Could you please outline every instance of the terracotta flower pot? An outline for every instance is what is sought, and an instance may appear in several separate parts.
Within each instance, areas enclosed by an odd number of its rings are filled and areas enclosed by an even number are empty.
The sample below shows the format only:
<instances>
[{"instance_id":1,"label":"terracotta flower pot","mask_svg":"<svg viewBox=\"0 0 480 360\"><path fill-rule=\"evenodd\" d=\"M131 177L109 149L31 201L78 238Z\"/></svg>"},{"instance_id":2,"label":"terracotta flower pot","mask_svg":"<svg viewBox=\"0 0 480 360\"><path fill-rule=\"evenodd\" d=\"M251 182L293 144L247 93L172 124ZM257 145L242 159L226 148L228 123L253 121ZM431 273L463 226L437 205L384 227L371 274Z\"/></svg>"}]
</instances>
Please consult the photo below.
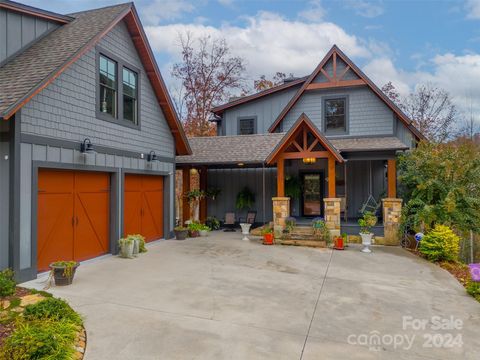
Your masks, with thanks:
<instances>
[{"instance_id":1,"label":"terracotta flower pot","mask_svg":"<svg viewBox=\"0 0 480 360\"><path fill-rule=\"evenodd\" d=\"M266 245L273 245L274 237L273 233L268 233L263 235L264 239L263 244Z\"/></svg>"},{"instance_id":2,"label":"terracotta flower pot","mask_svg":"<svg viewBox=\"0 0 480 360\"><path fill-rule=\"evenodd\" d=\"M193 238L199 237L200 236L199 231L195 230L192 231L191 229L189 232L189 236Z\"/></svg>"},{"instance_id":3,"label":"terracotta flower pot","mask_svg":"<svg viewBox=\"0 0 480 360\"><path fill-rule=\"evenodd\" d=\"M344 250L344 244L343 237L336 237L334 243L334 248L337 250Z\"/></svg>"}]
</instances>

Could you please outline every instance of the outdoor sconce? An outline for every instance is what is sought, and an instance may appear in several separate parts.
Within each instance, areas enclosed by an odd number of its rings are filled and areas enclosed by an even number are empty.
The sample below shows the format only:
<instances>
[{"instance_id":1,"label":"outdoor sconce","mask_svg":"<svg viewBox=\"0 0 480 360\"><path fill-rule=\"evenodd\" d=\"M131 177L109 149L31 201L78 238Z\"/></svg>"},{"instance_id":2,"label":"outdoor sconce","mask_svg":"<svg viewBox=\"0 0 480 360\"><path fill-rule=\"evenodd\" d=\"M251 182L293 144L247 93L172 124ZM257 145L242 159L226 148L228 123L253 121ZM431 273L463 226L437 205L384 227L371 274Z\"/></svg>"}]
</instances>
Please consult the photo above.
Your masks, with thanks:
<instances>
[{"instance_id":1,"label":"outdoor sconce","mask_svg":"<svg viewBox=\"0 0 480 360\"><path fill-rule=\"evenodd\" d=\"M194 175L198 174L198 170L194 168L193 167L190 171L191 176L192 175Z\"/></svg>"},{"instance_id":2,"label":"outdoor sconce","mask_svg":"<svg viewBox=\"0 0 480 360\"><path fill-rule=\"evenodd\" d=\"M155 155L155 151L152 150L147 156L147 162L157 161L158 159L156 153Z\"/></svg>"},{"instance_id":3,"label":"outdoor sconce","mask_svg":"<svg viewBox=\"0 0 480 360\"><path fill-rule=\"evenodd\" d=\"M96 153L95 152L94 147L89 138L85 138L83 142L81 144L80 149L81 153L86 154L84 155Z\"/></svg>"},{"instance_id":4,"label":"outdoor sconce","mask_svg":"<svg viewBox=\"0 0 480 360\"><path fill-rule=\"evenodd\" d=\"M304 164L314 164L316 162L316 158L303 158L302 160Z\"/></svg>"},{"instance_id":5,"label":"outdoor sconce","mask_svg":"<svg viewBox=\"0 0 480 360\"><path fill-rule=\"evenodd\" d=\"M243 167L245 164L243 162L239 162L237 165L240 167Z\"/></svg>"}]
</instances>

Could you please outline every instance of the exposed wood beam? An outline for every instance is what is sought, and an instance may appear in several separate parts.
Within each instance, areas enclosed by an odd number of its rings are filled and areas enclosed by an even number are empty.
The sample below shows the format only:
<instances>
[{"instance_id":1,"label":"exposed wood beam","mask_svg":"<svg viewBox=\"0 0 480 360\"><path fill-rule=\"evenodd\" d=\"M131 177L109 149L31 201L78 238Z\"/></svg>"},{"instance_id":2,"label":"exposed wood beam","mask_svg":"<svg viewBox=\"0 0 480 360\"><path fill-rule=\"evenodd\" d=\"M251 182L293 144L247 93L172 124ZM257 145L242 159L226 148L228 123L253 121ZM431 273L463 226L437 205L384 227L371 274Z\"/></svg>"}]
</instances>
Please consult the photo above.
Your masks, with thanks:
<instances>
[{"instance_id":1,"label":"exposed wood beam","mask_svg":"<svg viewBox=\"0 0 480 360\"><path fill-rule=\"evenodd\" d=\"M294 140L292 143L298 150L298 151L302 152L303 150L301 146Z\"/></svg>"},{"instance_id":2,"label":"exposed wood beam","mask_svg":"<svg viewBox=\"0 0 480 360\"><path fill-rule=\"evenodd\" d=\"M206 166L202 166L200 170L200 190L205 191L207 190L208 176L208 169ZM208 199L205 197L201 199L200 204L200 220L203 224L205 222L207 218L208 208L207 209Z\"/></svg>"},{"instance_id":3,"label":"exposed wood beam","mask_svg":"<svg viewBox=\"0 0 480 360\"><path fill-rule=\"evenodd\" d=\"M285 196L284 183L284 160L283 158L279 158L277 162L277 196L279 197L283 197Z\"/></svg>"},{"instance_id":4,"label":"exposed wood beam","mask_svg":"<svg viewBox=\"0 0 480 360\"><path fill-rule=\"evenodd\" d=\"M316 145L319 143L318 139L315 139L314 141L307 150L307 151L311 152L312 150L315 146Z\"/></svg>"},{"instance_id":5,"label":"exposed wood beam","mask_svg":"<svg viewBox=\"0 0 480 360\"><path fill-rule=\"evenodd\" d=\"M361 86L366 85L365 81L361 79L356 79L354 80L344 80L335 82L323 83L312 83L307 86L306 90L312 90L323 89L327 88L344 87Z\"/></svg>"},{"instance_id":6,"label":"exposed wood beam","mask_svg":"<svg viewBox=\"0 0 480 360\"><path fill-rule=\"evenodd\" d=\"M322 67L321 72L329 81L330 82L334 81L333 80L326 71L325 71Z\"/></svg>"},{"instance_id":7,"label":"exposed wood beam","mask_svg":"<svg viewBox=\"0 0 480 360\"><path fill-rule=\"evenodd\" d=\"M186 167L182 169L182 217L183 221L182 225L188 220L190 219L190 204L185 196L188 191L189 193L190 189L190 167Z\"/></svg>"},{"instance_id":8,"label":"exposed wood beam","mask_svg":"<svg viewBox=\"0 0 480 360\"><path fill-rule=\"evenodd\" d=\"M322 151L310 152L305 151L303 152L296 152L294 153L290 152L286 152L282 154L282 158L287 159L301 159L309 157L318 158L328 158L330 152L326 151Z\"/></svg>"},{"instance_id":9,"label":"exposed wood beam","mask_svg":"<svg viewBox=\"0 0 480 360\"><path fill-rule=\"evenodd\" d=\"M335 51L333 54L333 77L336 81L337 77L337 54Z\"/></svg>"},{"instance_id":10,"label":"exposed wood beam","mask_svg":"<svg viewBox=\"0 0 480 360\"><path fill-rule=\"evenodd\" d=\"M396 160L394 159L388 159L387 162L387 181L388 179L387 196L390 198L396 198Z\"/></svg>"},{"instance_id":11,"label":"exposed wood beam","mask_svg":"<svg viewBox=\"0 0 480 360\"><path fill-rule=\"evenodd\" d=\"M336 182L335 177L336 179L335 168L335 160L333 156L334 155L329 154L328 159L328 194L329 198L335 198L336 196Z\"/></svg>"},{"instance_id":12,"label":"exposed wood beam","mask_svg":"<svg viewBox=\"0 0 480 360\"><path fill-rule=\"evenodd\" d=\"M343 79L343 78L350 68L350 66L348 65L341 74L338 78L337 80L339 81Z\"/></svg>"},{"instance_id":13,"label":"exposed wood beam","mask_svg":"<svg viewBox=\"0 0 480 360\"><path fill-rule=\"evenodd\" d=\"M304 126L303 131L303 150L307 151L307 130Z\"/></svg>"}]
</instances>

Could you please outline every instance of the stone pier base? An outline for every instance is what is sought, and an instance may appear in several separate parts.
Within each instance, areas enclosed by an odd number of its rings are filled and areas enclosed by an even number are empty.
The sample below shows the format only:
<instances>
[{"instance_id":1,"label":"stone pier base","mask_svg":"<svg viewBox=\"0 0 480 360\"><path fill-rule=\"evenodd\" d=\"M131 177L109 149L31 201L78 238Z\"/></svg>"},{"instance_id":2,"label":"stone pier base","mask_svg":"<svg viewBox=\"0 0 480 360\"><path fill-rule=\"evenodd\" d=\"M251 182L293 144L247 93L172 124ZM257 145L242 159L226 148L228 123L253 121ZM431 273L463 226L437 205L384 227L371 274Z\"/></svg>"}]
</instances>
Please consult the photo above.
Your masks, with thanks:
<instances>
[{"instance_id":1,"label":"stone pier base","mask_svg":"<svg viewBox=\"0 0 480 360\"><path fill-rule=\"evenodd\" d=\"M384 245L400 245L400 236L399 231L401 215L402 205L402 199L394 198L387 198L383 199L382 198L383 206L384 236Z\"/></svg>"},{"instance_id":2,"label":"stone pier base","mask_svg":"<svg viewBox=\"0 0 480 360\"><path fill-rule=\"evenodd\" d=\"M290 197L272 197L273 205L273 218L275 237L281 235L283 231L286 227L286 218L290 216Z\"/></svg>"},{"instance_id":3,"label":"stone pier base","mask_svg":"<svg viewBox=\"0 0 480 360\"><path fill-rule=\"evenodd\" d=\"M326 225L329 230L332 237L333 238L340 236L340 222L341 218L340 213L340 208L341 198L324 198L324 202L325 210L324 212L325 216L325 221Z\"/></svg>"}]
</instances>

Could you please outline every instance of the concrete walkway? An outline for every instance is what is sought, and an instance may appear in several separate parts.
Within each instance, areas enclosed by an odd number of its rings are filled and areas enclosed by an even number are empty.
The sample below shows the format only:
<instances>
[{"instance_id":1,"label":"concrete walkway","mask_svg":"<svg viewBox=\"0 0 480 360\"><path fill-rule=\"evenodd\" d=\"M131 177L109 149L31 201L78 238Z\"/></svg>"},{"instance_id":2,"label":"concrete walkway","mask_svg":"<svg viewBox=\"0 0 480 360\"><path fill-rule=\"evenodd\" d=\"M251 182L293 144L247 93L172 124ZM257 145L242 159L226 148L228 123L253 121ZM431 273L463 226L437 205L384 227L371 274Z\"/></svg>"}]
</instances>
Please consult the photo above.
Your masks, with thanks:
<instances>
[{"instance_id":1,"label":"concrete walkway","mask_svg":"<svg viewBox=\"0 0 480 360\"><path fill-rule=\"evenodd\" d=\"M86 360L154 359L388 359L480 359L480 304L465 294L464 290L449 273L398 248L376 247L373 254L362 254L355 245L342 252L298 247L264 246L257 241L243 242L239 233L214 232L210 237L178 241L160 241L150 245L148 253L132 260L109 257L83 264L79 269L73 286L50 289L55 295L67 299L84 317L88 335ZM448 330L431 329L441 318L457 320L456 328ZM44 278L27 283L31 287L41 288ZM412 330L412 324L426 329ZM407 322L404 329L403 316Z\"/></svg>"}]
</instances>

